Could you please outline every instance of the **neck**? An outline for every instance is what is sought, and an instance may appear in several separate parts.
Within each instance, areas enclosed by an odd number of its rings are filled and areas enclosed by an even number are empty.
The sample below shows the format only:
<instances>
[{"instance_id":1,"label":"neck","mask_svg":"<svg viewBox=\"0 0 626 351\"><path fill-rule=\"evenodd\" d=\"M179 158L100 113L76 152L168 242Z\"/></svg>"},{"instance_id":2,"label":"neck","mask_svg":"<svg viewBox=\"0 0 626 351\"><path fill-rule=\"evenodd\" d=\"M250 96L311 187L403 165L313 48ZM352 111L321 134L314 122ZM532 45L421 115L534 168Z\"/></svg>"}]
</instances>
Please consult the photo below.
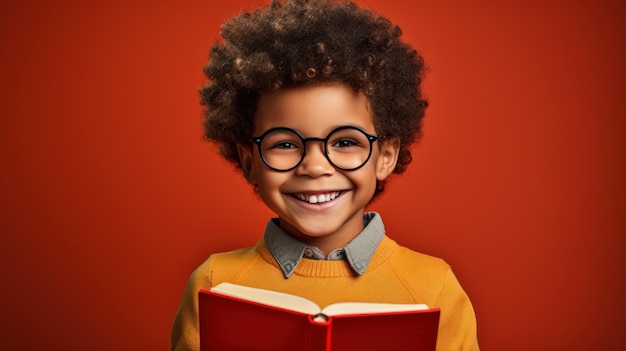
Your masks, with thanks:
<instances>
[{"instance_id":1,"label":"neck","mask_svg":"<svg viewBox=\"0 0 626 351\"><path fill-rule=\"evenodd\" d=\"M279 225L284 231L293 237L310 246L316 247L322 251L327 258L329 253L337 249L345 247L349 243L363 231L364 227L362 212L360 215L354 216L348 221L342 224L340 228L331 232L319 232L307 233L297 229L288 222L279 218Z\"/></svg>"}]
</instances>

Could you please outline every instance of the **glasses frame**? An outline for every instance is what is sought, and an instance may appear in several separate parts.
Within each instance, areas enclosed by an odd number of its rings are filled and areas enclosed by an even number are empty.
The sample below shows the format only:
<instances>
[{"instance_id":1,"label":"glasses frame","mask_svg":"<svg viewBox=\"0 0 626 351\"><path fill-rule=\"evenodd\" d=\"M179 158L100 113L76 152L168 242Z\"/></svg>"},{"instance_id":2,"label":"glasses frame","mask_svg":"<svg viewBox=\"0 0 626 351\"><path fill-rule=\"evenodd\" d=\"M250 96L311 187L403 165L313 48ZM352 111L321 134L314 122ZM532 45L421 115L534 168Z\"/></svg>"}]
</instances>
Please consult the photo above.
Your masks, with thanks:
<instances>
[{"instance_id":1,"label":"glasses frame","mask_svg":"<svg viewBox=\"0 0 626 351\"><path fill-rule=\"evenodd\" d=\"M333 167L345 171L354 171L364 166L368 162L371 157L374 141L378 140L378 136L374 134L371 134L358 127L352 126L341 126L334 129L324 138L313 137L307 138L303 137L297 130L286 127L277 127L269 129L259 136L251 138L251 142L257 145L259 154L265 165L272 170L280 172L288 172L298 167L303 161L306 156L307 150L306 142L322 142L324 146L324 156ZM347 129L351 129L359 131L366 136L369 143L369 152L367 157L359 167L347 168L337 166L330 158L328 154L328 141L335 133ZM261 148L261 145L264 138L271 133L278 130L282 130L291 132L298 136L302 140L303 149L300 161L292 167L287 169L278 169L271 166L265 158Z\"/></svg>"}]
</instances>

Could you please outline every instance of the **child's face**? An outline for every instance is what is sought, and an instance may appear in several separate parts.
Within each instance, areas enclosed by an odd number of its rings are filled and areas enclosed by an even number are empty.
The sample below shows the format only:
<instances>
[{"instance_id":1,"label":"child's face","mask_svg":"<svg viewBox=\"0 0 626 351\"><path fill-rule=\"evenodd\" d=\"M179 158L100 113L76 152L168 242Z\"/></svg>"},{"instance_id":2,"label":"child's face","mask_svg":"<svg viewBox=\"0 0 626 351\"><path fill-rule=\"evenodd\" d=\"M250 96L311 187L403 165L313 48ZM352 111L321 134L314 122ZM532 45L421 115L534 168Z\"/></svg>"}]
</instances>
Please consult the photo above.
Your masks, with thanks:
<instances>
[{"instance_id":1,"label":"child's face","mask_svg":"<svg viewBox=\"0 0 626 351\"><path fill-rule=\"evenodd\" d=\"M317 246L325 253L348 244L363 228L363 210L374 194L377 180L384 180L394 169L398 153L398 142L381 143L377 141L369 142L364 134L349 128L348 133L355 133L366 138L360 147L367 151L348 151L346 160L346 150L355 150L347 138L348 144L342 143L332 137L327 146L333 155L325 156L324 142L317 140L304 143L306 153L300 164L296 164L303 146L297 135L286 140L282 135L277 148L273 140L269 145L263 144L265 158L278 156L278 161L271 159L283 169L294 168L287 171L273 170L265 164L255 144L240 145L239 149L243 167L249 181L258 186L258 191L265 204L279 216L281 229L308 244ZM372 135L376 133L366 97L362 94L356 93L342 85L323 85L282 90L261 96L254 119L254 136L260 136L271 128L286 127L295 130L304 138L326 138L332 130L342 126L355 126ZM367 159L371 143L371 156L362 167L350 171L339 169L329 162L329 158L339 166L345 164L344 168L355 168ZM296 160L283 166L280 162L294 152Z\"/></svg>"}]
</instances>

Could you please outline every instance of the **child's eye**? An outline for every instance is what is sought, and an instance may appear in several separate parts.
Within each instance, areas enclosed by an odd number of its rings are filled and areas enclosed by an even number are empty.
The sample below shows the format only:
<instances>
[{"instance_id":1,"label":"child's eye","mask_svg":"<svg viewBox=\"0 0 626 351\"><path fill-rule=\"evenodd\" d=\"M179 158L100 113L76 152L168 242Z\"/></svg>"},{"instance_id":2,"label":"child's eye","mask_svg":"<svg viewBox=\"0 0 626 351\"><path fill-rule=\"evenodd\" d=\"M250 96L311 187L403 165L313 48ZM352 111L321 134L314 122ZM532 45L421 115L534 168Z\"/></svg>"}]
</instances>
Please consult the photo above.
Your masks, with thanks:
<instances>
[{"instance_id":1,"label":"child's eye","mask_svg":"<svg viewBox=\"0 0 626 351\"><path fill-rule=\"evenodd\" d=\"M299 147L294 143L286 141L284 142L279 142L274 144L271 148L274 149L294 149Z\"/></svg>"},{"instance_id":2,"label":"child's eye","mask_svg":"<svg viewBox=\"0 0 626 351\"><path fill-rule=\"evenodd\" d=\"M353 139L343 138L345 139L340 139L336 141L332 144L333 147L344 148L350 147L353 146L359 146L360 144L359 142Z\"/></svg>"}]
</instances>

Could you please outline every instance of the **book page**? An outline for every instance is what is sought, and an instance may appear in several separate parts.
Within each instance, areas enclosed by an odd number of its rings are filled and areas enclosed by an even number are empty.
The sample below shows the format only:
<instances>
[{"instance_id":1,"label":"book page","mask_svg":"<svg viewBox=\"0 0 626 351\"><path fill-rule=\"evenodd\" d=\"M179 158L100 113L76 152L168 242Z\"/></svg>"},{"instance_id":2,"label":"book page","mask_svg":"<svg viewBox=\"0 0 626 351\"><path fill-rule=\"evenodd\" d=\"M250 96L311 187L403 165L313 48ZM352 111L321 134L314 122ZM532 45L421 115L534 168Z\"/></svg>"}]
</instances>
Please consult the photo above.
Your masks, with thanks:
<instances>
[{"instance_id":1,"label":"book page","mask_svg":"<svg viewBox=\"0 0 626 351\"><path fill-rule=\"evenodd\" d=\"M211 292L267 305L307 314L312 315L319 313L321 309L315 303L305 298L291 294L262 289L244 286L228 283L221 283L211 289Z\"/></svg>"},{"instance_id":2,"label":"book page","mask_svg":"<svg viewBox=\"0 0 626 351\"><path fill-rule=\"evenodd\" d=\"M381 303L353 302L343 302L329 305L322 310L322 313L328 316L375 313L401 312L425 310L429 308L426 304L403 304Z\"/></svg>"}]
</instances>

